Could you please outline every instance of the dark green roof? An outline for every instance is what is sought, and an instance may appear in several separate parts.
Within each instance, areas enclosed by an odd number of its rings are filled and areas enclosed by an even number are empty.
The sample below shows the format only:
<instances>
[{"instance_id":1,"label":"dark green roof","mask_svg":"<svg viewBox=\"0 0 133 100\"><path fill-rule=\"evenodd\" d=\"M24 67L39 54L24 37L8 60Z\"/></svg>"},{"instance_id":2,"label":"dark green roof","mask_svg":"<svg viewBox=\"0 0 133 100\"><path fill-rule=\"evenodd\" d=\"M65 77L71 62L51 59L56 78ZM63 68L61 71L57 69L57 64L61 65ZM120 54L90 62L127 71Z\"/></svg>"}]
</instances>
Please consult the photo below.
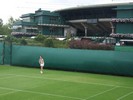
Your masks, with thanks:
<instances>
[{"instance_id":1,"label":"dark green roof","mask_svg":"<svg viewBox=\"0 0 133 100\"><path fill-rule=\"evenodd\" d=\"M45 10L41 10L41 11L35 13L35 16L40 16L44 15L51 16L59 16L59 14L54 12L46 11Z\"/></svg>"},{"instance_id":2,"label":"dark green roof","mask_svg":"<svg viewBox=\"0 0 133 100\"><path fill-rule=\"evenodd\" d=\"M84 6L80 6L67 8L58 10L54 11L56 12L65 11L72 10L85 9L92 8L96 8L109 7L114 7L128 5L133 5L133 2L129 2L125 3L116 3L102 4L88 5Z\"/></svg>"},{"instance_id":3,"label":"dark green roof","mask_svg":"<svg viewBox=\"0 0 133 100\"><path fill-rule=\"evenodd\" d=\"M24 14L20 17L22 18L29 17L36 15L33 13L29 13L28 14Z\"/></svg>"}]
</instances>

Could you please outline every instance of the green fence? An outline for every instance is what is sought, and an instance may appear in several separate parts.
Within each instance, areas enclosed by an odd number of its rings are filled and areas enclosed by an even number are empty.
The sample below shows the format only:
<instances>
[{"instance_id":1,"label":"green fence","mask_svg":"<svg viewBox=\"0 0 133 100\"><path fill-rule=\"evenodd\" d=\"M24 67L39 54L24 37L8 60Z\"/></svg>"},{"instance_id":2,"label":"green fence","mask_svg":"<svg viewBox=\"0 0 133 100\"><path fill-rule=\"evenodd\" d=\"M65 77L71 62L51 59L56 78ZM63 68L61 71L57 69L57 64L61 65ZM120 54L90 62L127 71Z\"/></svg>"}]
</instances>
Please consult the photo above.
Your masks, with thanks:
<instances>
[{"instance_id":1,"label":"green fence","mask_svg":"<svg viewBox=\"0 0 133 100\"><path fill-rule=\"evenodd\" d=\"M1 44L0 42L0 64L6 64L10 65L11 64L12 50L12 45L10 43L6 42L2 42Z\"/></svg>"},{"instance_id":2,"label":"green fence","mask_svg":"<svg viewBox=\"0 0 133 100\"><path fill-rule=\"evenodd\" d=\"M116 46L115 49L115 51L122 51L129 52L133 52L133 46Z\"/></svg>"},{"instance_id":3,"label":"green fence","mask_svg":"<svg viewBox=\"0 0 133 100\"><path fill-rule=\"evenodd\" d=\"M39 57L40 55L44 57L45 61L45 66L46 68L59 69L66 70L81 71L97 73L111 74L120 75L133 76L133 51L132 53L133 47L124 47L117 47L116 46L115 51L94 50L86 50L68 49L50 48L40 47L28 46L24 46L14 45L12 46L9 44L0 43L0 64L9 64L21 66L38 67L39 69L39 62L38 64Z\"/></svg>"},{"instance_id":4,"label":"green fence","mask_svg":"<svg viewBox=\"0 0 133 100\"><path fill-rule=\"evenodd\" d=\"M10 65L11 64L12 54L12 45L10 43L6 43L5 41L4 50L4 64L6 64Z\"/></svg>"},{"instance_id":5,"label":"green fence","mask_svg":"<svg viewBox=\"0 0 133 100\"><path fill-rule=\"evenodd\" d=\"M3 43L0 43L0 64L3 64Z\"/></svg>"},{"instance_id":6,"label":"green fence","mask_svg":"<svg viewBox=\"0 0 133 100\"><path fill-rule=\"evenodd\" d=\"M40 55L42 55L44 57L45 61L45 67L47 68L60 69L65 70L82 71L100 73L111 74L122 75L133 76L133 52L129 52L123 51L125 52L119 51L112 51L94 50L83 50L67 49L49 48L40 47L24 46L13 45L12 54L12 63L13 65L26 66L35 67L39 67L38 60Z\"/></svg>"}]
</instances>

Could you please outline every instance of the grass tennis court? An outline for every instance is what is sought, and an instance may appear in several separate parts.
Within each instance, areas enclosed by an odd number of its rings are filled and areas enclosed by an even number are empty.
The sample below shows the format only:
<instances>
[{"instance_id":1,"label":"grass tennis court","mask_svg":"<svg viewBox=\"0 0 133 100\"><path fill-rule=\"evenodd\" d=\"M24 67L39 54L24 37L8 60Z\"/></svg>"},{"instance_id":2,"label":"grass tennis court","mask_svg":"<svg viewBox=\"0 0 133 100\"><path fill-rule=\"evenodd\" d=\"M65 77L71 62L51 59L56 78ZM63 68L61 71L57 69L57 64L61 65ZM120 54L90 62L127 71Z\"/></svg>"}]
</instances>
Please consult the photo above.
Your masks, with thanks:
<instances>
[{"instance_id":1,"label":"grass tennis court","mask_svg":"<svg viewBox=\"0 0 133 100\"><path fill-rule=\"evenodd\" d=\"M93 74L76 72L60 71L54 70L50 70L46 69L43 74L40 74L40 69L34 68L29 68L10 66L6 66L0 65L0 100L133 100L133 78L131 77L125 77L115 76L105 75Z\"/></svg>"}]
</instances>

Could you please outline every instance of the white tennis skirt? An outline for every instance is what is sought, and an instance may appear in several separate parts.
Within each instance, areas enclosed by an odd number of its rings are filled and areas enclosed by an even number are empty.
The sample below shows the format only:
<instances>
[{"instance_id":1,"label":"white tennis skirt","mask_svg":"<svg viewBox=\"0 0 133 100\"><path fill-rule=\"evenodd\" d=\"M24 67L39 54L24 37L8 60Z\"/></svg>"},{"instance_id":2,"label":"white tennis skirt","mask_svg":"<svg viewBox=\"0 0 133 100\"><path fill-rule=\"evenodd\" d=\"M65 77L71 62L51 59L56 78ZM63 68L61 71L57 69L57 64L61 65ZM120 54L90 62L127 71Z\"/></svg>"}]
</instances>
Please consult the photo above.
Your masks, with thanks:
<instances>
[{"instance_id":1,"label":"white tennis skirt","mask_svg":"<svg viewBox=\"0 0 133 100\"><path fill-rule=\"evenodd\" d=\"M41 67L45 66L43 65L45 64L40 64Z\"/></svg>"}]
</instances>

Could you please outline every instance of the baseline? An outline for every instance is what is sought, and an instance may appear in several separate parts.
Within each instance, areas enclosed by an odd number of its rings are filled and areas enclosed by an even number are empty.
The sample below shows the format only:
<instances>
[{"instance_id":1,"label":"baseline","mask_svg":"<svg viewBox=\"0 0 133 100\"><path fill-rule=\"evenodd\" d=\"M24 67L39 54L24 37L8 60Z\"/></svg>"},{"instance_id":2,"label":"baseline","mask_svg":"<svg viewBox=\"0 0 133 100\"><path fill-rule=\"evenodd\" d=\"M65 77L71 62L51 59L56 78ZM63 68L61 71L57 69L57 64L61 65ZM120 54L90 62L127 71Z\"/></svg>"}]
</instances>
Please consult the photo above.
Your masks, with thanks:
<instances>
[{"instance_id":1,"label":"baseline","mask_svg":"<svg viewBox=\"0 0 133 100\"><path fill-rule=\"evenodd\" d=\"M12 78L17 76L7 76L9 77L0 78L0 80L3 79Z\"/></svg>"},{"instance_id":2,"label":"baseline","mask_svg":"<svg viewBox=\"0 0 133 100\"><path fill-rule=\"evenodd\" d=\"M53 96L56 97L68 98L78 100L83 100L85 99L81 98L66 96L62 95L52 94L44 92L38 92L26 90L16 89L3 87L0 87L1 89L10 90L21 92L31 93L34 94L47 95Z\"/></svg>"},{"instance_id":3,"label":"baseline","mask_svg":"<svg viewBox=\"0 0 133 100\"><path fill-rule=\"evenodd\" d=\"M91 82L87 82L75 81L65 80L52 78L45 78L33 76L20 75L14 74L7 74L9 75L13 75L22 77L31 78L43 79L52 80L59 81L70 82L77 83L88 84L99 85L104 86L117 87L128 88L133 89L133 87L124 86L116 85L104 84Z\"/></svg>"},{"instance_id":4,"label":"baseline","mask_svg":"<svg viewBox=\"0 0 133 100\"><path fill-rule=\"evenodd\" d=\"M1 93L0 96L10 94L17 92L18 91L11 91L13 92Z\"/></svg>"}]
</instances>

